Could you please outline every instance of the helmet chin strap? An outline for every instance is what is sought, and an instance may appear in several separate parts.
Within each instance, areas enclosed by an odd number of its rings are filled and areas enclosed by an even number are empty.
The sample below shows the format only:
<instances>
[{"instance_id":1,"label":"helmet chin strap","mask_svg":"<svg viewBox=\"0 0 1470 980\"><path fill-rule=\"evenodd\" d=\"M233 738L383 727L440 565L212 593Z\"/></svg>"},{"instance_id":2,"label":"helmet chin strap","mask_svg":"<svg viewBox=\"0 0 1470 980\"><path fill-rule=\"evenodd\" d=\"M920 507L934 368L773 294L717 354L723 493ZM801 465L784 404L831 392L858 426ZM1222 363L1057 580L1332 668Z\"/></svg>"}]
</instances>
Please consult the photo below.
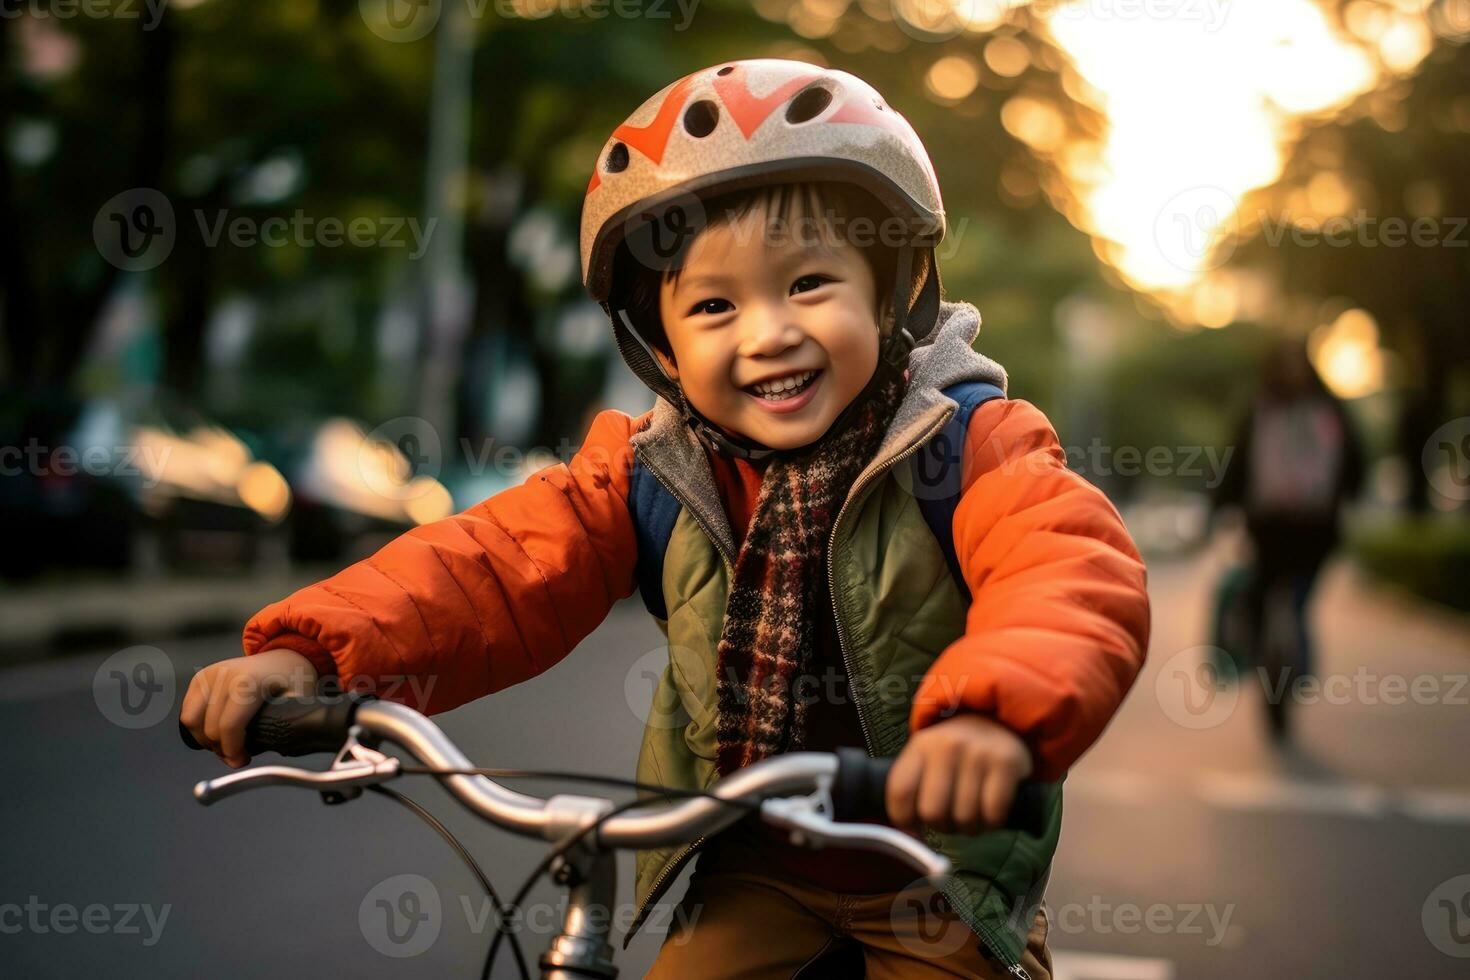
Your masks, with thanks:
<instances>
[{"instance_id":1,"label":"helmet chin strap","mask_svg":"<svg viewBox=\"0 0 1470 980\"><path fill-rule=\"evenodd\" d=\"M894 322L892 329L880 346L877 364L866 385L835 418L822 435L802 446L785 449L775 449L750 438L729 435L710 422L689 404L680 386L678 403L686 423L705 444L724 454L749 461L761 461L775 454L800 452L818 444L844 428L881 385L889 374L901 376L916 341L907 326L909 312L908 301L912 286L913 246L904 244L899 250L893 295Z\"/></svg>"}]
</instances>

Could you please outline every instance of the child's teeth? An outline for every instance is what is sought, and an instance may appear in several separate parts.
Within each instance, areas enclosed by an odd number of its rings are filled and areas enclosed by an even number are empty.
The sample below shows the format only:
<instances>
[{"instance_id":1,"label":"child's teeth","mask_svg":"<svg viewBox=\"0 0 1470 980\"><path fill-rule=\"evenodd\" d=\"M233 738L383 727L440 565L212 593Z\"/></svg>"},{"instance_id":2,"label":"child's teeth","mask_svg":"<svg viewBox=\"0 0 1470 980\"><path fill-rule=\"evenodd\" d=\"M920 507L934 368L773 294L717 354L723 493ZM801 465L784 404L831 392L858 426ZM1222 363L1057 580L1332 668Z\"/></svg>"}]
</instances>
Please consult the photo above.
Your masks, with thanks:
<instances>
[{"instance_id":1,"label":"child's teeth","mask_svg":"<svg viewBox=\"0 0 1470 980\"><path fill-rule=\"evenodd\" d=\"M789 392L804 385L814 376L815 372L810 371L779 380L755 385L756 391L769 400L780 400L787 396Z\"/></svg>"}]
</instances>

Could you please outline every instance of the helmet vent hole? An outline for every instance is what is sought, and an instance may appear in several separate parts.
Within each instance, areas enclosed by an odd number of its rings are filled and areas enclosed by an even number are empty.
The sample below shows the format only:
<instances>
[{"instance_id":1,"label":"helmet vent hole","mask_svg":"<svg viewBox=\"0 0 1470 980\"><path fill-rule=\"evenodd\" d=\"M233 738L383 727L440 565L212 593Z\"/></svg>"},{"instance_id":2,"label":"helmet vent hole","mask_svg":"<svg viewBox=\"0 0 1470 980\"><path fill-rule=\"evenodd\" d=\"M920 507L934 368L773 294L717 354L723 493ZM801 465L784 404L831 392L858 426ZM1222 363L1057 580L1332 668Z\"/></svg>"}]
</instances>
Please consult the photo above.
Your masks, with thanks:
<instances>
[{"instance_id":1,"label":"helmet vent hole","mask_svg":"<svg viewBox=\"0 0 1470 980\"><path fill-rule=\"evenodd\" d=\"M817 86L805 90L792 99L787 108L786 117L788 123L799 124L807 122L817 117L829 106L832 100L832 94L827 88Z\"/></svg>"},{"instance_id":2,"label":"helmet vent hole","mask_svg":"<svg viewBox=\"0 0 1470 980\"><path fill-rule=\"evenodd\" d=\"M626 144L619 142L614 144L607 156L604 166L604 170L609 173L618 173L624 171L629 165L629 154Z\"/></svg>"},{"instance_id":3,"label":"helmet vent hole","mask_svg":"<svg viewBox=\"0 0 1470 980\"><path fill-rule=\"evenodd\" d=\"M689 134L697 138L702 138L707 136L715 130L719 120L719 111L713 102L708 100L700 100L691 104L685 112L683 118L684 127Z\"/></svg>"},{"instance_id":4,"label":"helmet vent hole","mask_svg":"<svg viewBox=\"0 0 1470 980\"><path fill-rule=\"evenodd\" d=\"M726 76L730 74L734 71L734 66L727 65L718 70L717 75L722 76Z\"/></svg>"}]
</instances>

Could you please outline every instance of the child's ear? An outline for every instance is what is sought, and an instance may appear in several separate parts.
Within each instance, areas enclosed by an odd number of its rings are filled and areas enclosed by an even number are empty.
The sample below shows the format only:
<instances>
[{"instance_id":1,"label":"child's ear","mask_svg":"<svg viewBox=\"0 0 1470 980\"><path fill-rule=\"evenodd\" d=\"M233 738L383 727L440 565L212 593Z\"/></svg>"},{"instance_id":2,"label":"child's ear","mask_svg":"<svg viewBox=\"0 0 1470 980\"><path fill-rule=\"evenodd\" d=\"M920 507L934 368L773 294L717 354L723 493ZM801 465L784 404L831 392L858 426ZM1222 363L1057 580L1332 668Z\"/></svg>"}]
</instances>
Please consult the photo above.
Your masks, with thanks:
<instances>
[{"instance_id":1,"label":"child's ear","mask_svg":"<svg viewBox=\"0 0 1470 980\"><path fill-rule=\"evenodd\" d=\"M665 372L674 380L678 380L678 371L676 362L672 356L655 347L654 352L658 358Z\"/></svg>"},{"instance_id":2,"label":"child's ear","mask_svg":"<svg viewBox=\"0 0 1470 980\"><path fill-rule=\"evenodd\" d=\"M885 338L891 334L896 320L891 297L881 301L879 312L879 319L880 335Z\"/></svg>"}]
</instances>

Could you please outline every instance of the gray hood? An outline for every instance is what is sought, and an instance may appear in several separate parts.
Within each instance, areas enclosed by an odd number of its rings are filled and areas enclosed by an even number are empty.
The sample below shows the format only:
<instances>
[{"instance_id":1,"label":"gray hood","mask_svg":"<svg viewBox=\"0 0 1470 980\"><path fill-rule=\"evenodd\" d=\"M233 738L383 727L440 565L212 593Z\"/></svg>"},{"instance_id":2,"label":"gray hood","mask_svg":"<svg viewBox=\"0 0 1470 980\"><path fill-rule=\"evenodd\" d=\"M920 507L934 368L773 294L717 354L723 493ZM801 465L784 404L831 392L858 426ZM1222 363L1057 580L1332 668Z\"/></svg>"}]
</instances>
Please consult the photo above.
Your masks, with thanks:
<instances>
[{"instance_id":1,"label":"gray hood","mask_svg":"<svg viewBox=\"0 0 1470 980\"><path fill-rule=\"evenodd\" d=\"M912 350L909 357L909 388L872 460L853 482L856 488L870 471L885 465L895 456L904 452L942 416L956 408L956 403L941 393L941 389L962 381L988 382L1006 390L1007 374L1000 364L972 349L981 325L979 311L966 302L941 302L937 322L926 341ZM629 438L639 458L693 514L732 563L736 551L733 538L704 449L695 433L682 421L678 408L659 396L648 427Z\"/></svg>"}]
</instances>

